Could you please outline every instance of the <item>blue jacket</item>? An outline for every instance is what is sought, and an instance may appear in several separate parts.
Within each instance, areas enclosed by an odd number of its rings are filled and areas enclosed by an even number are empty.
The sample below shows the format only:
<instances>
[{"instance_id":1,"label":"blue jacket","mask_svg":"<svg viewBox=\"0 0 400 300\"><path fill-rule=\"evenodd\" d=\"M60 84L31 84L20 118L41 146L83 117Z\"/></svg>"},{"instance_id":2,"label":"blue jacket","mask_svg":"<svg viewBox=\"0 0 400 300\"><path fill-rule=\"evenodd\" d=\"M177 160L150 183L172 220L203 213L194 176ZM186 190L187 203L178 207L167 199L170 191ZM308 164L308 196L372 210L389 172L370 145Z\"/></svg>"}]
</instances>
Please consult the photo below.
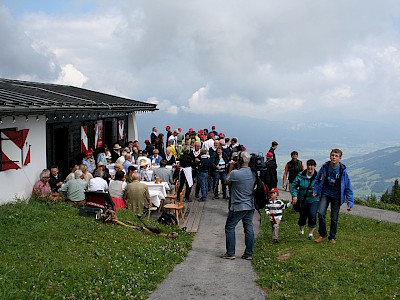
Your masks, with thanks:
<instances>
[{"instance_id":1,"label":"blue jacket","mask_svg":"<svg viewBox=\"0 0 400 300\"><path fill-rule=\"evenodd\" d=\"M343 168L341 179L341 205L347 200L347 204L349 208L352 208L354 204L354 198L351 184L350 179L348 175L346 166L340 162L340 168ZM327 175L327 167L330 163L330 160L322 166L318 172L315 182L313 193L319 195L320 198L322 195L324 182Z\"/></svg>"}]
</instances>

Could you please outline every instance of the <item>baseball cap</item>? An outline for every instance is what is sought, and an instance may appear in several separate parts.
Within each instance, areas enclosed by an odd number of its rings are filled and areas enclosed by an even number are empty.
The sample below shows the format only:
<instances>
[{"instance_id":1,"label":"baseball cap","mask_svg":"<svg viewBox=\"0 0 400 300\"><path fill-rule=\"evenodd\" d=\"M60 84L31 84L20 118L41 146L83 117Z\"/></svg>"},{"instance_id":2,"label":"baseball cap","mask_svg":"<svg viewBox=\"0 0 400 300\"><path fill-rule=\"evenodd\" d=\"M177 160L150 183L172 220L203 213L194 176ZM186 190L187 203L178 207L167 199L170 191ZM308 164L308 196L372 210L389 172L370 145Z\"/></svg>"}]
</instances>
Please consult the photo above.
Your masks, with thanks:
<instances>
[{"instance_id":1,"label":"baseball cap","mask_svg":"<svg viewBox=\"0 0 400 300\"><path fill-rule=\"evenodd\" d=\"M273 153L271 152L269 152L265 155L268 157L273 157Z\"/></svg>"},{"instance_id":2,"label":"baseball cap","mask_svg":"<svg viewBox=\"0 0 400 300\"><path fill-rule=\"evenodd\" d=\"M279 191L278 188L272 188L270 191L270 193L277 193L275 194L279 195Z\"/></svg>"}]
</instances>

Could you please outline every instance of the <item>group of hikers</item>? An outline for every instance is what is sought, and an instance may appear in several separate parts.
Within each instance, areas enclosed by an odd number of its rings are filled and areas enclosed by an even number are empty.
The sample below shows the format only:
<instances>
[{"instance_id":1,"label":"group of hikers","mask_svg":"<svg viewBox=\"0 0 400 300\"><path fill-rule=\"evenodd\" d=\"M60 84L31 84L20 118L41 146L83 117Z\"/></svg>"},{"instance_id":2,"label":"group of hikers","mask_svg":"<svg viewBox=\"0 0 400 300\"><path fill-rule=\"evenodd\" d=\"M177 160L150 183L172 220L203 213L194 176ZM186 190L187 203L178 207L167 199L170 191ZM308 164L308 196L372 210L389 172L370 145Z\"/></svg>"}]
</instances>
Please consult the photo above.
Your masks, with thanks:
<instances>
[{"instance_id":1,"label":"group of hikers","mask_svg":"<svg viewBox=\"0 0 400 300\"><path fill-rule=\"evenodd\" d=\"M298 158L298 154L295 150L291 154L291 160L285 166L282 187L286 190L288 178L292 200L287 203L279 199L279 191L277 187L277 181L267 182L261 175L261 180L265 183L268 190L268 200L265 207L261 207L269 217L272 230L272 239L274 243L279 243L279 225L282 219L283 210L294 204L299 214L299 235L303 236L305 232L305 226L308 225L308 239L320 243L328 238L329 243L335 244L340 208L343 203L347 201L347 208L350 212L354 202L351 182L345 165L341 163L342 153L341 149L332 149L330 153L330 160L324 163L317 172L315 159L308 159L305 166ZM231 202L225 227L226 243L226 253L221 257L227 259L235 259L235 239L234 230L239 221L242 220L244 228L246 248L242 258L251 261L254 244L254 236L252 220L255 208L254 191L256 176L268 171L268 163L275 156L270 150L266 155L265 169L256 174L252 172L249 165L251 157L247 152L240 153L241 157L239 164L236 168L232 161L227 178L231 191ZM327 231L326 214L330 203L331 209L329 235ZM318 237L314 240L314 231L317 225L317 214L318 216Z\"/></svg>"}]
</instances>

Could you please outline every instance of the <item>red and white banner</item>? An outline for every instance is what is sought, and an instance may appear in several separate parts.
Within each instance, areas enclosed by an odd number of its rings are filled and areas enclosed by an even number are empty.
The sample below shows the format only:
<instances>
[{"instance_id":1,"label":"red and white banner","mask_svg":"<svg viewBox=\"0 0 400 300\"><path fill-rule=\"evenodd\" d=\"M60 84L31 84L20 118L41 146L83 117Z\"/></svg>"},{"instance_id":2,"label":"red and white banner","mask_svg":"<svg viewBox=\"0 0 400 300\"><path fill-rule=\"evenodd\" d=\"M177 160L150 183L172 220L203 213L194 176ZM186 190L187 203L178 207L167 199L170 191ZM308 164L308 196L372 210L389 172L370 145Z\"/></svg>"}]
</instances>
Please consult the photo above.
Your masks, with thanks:
<instances>
[{"instance_id":1,"label":"red and white banner","mask_svg":"<svg viewBox=\"0 0 400 300\"><path fill-rule=\"evenodd\" d=\"M119 120L118 125L118 140L124 140L125 137L124 132L124 120Z\"/></svg>"},{"instance_id":2,"label":"red and white banner","mask_svg":"<svg viewBox=\"0 0 400 300\"><path fill-rule=\"evenodd\" d=\"M86 125L82 126L81 127L81 153L85 153L88 149L88 136L87 134L88 130L88 126Z\"/></svg>"},{"instance_id":3,"label":"red and white banner","mask_svg":"<svg viewBox=\"0 0 400 300\"><path fill-rule=\"evenodd\" d=\"M95 148L98 148L103 146L103 121L99 119L95 125Z\"/></svg>"},{"instance_id":4,"label":"red and white banner","mask_svg":"<svg viewBox=\"0 0 400 300\"><path fill-rule=\"evenodd\" d=\"M30 146L27 141L27 138L29 133L29 129L24 129L19 131L1 131L1 147L2 151L1 156L2 162L2 166L1 170L20 169L24 165L28 165L30 162Z\"/></svg>"}]
</instances>

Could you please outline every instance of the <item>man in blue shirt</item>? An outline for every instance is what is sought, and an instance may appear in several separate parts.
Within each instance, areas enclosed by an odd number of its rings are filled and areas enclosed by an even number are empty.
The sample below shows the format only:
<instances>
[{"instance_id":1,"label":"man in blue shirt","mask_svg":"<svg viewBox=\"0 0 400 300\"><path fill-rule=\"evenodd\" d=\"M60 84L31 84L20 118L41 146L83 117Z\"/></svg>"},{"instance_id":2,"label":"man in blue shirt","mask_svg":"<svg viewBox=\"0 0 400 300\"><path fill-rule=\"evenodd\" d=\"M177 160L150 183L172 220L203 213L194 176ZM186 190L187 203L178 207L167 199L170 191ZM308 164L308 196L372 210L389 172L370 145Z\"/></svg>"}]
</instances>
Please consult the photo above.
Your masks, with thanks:
<instances>
[{"instance_id":1,"label":"man in blue shirt","mask_svg":"<svg viewBox=\"0 0 400 300\"><path fill-rule=\"evenodd\" d=\"M330 202L331 205L331 217L330 230L328 238L330 243L336 244L336 235L339 216L340 207L347 199L348 212L353 207L354 201L352 188L349 176L348 175L346 166L340 162L342 157L342 151L339 149L333 149L330 154L330 161L326 162L320 169L316 177L313 193L313 197L320 196L320 201L318 209L319 230L319 237L314 241L319 243L323 241L327 235L326 224L326 213Z\"/></svg>"},{"instance_id":2,"label":"man in blue shirt","mask_svg":"<svg viewBox=\"0 0 400 300\"><path fill-rule=\"evenodd\" d=\"M230 162L229 171L225 182L230 186L230 194L231 198L229 204L229 211L225 227L226 243L226 253L221 257L223 258L232 260L235 259L235 246L236 242L235 235L235 228L239 221L242 220L245 236L245 251L242 258L248 260L252 259L254 244L253 218L255 209L254 196L255 174L248 165L250 161L250 154L247 152L240 152L240 156L238 158L238 167L240 168L234 170L235 166L235 162Z\"/></svg>"}]
</instances>

